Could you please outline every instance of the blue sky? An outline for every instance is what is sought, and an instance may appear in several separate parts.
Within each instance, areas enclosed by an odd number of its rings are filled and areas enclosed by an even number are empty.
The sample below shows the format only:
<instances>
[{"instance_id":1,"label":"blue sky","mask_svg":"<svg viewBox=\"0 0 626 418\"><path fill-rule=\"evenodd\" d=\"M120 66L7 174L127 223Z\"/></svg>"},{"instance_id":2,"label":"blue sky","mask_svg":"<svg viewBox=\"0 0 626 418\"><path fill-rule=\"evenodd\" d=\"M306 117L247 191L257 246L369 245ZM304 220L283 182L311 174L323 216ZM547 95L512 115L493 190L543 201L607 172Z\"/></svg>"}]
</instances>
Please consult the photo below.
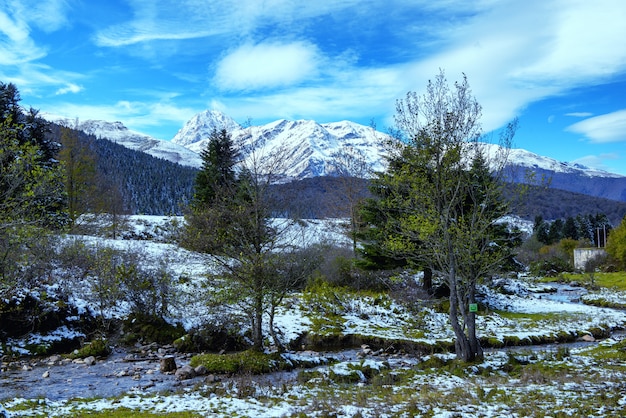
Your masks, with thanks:
<instances>
[{"instance_id":1,"label":"blue sky","mask_svg":"<svg viewBox=\"0 0 626 418\"><path fill-rule=\"evenodd\" d=\"M486 132L496 130L517 116L520 126L513 146L565 161L576 162L626 175L626 0L406 0L232 0L0 0L0 81L16 83L21 93L23 105L71 118L122 121L128 128L169 140L197 111L219 109L241 123L263 124L278 119L314 119L321 123L347 119L368 125L372 120L383 131L393 123L394 103L408 91L423 92L427 82L443 69L451 83L466 74L474 94L483 107L482 125Z\"/></svg>"}]
</instances>

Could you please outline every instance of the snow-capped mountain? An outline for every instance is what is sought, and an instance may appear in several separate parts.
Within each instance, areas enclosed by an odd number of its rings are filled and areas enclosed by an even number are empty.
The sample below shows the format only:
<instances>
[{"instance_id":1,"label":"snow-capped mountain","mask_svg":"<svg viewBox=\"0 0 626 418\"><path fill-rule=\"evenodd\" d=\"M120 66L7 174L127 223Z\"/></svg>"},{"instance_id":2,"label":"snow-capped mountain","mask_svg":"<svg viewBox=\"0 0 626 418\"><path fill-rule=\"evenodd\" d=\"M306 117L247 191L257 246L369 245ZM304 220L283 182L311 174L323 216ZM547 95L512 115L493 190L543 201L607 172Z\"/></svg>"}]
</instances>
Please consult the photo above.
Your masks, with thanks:
<instances>
[{"instance_id":1,"label":"snow-capped mountain","mask_svg":"<svg viewBox=\"0 0 626 418\"><path fill-rule=\"evenodd\" d=\"M144 152L155 157L185 165L199 168L202 164L202 160L198 154L182 146L170 141L160 140L145 134L130 130L119 121L114 122L110 122L99 120L88 120L79 122L77 127L76 122L65 118L52 116L44 114L44 118L53 122L72 127L99 138L105 138L131 149Z\"/></svg>"},{"instance_id":2,"label":"snow-capped mountain","mask_svg":"<svg viewBox=\"0 0 626 418\"><path fill-rule=\"evenodd\" d=\"M213 130L217 130L226 129L229 133L241 129L240 125L230 117L216 110L207 110L193 116L177 133L171 141L171 142L185 147L201 141L207 139Z\"/></svg>"},{"instance_id":3,"label":"snow-capped mountain","mask_svg":"<svg viewBox=\"0 0 626 418\"><path fill-rule=\"evenodd\" d=\"M483 144L486 148L489 156L493 157L502 152L507 153L506 157L507 165L530 170L540 170L554 173L582 175L588 177L619 178L625 178L621 175L587 167L583 165L574 163L562 162L552 158L539 155L523 149L513 148L503 151L499 145L495 144Z\"/></svg>"},{"instance_id":4,"label":"snow-capped mountain","mask_svg":"<svg viewBox=\"0 0 626 418\"><path fill-rule=\"evenodd\" d=\"M348 121L321 124L311 120L292 121L283 119L258 126L242 127L230 117L216 110L207 110L193 116L179 131L171 141L160 140L128 129L120 122L111 122L88 120L79 124L79 129L96 136L112 140L129 148L145 152L151 155L188 166L199 167L203 164L198 153L205 149L212 131L224 128L230 132L235 143L244 151L252 145L263 144L263 153L269 153L280 148L285 158L285 168L283 173L286 179L299 179L333 174L337 153L344 151L365 161L370 171L384 170L384 158L385 152L382 143L390 137L367 126ZM509 149L507 168L512 179L517 182L527 182L529 173L533 174L535 181L544 178L549 180L550 187L615 200L626 201L626 176L616 174L590 168L577 164L562 162L521 149ZM501 150L498 145L486 144L492 156ZM57 118L48 120L61 121Z\"/></svg>"},{"instance_id":5,"label":"snow-capped mountain","mask_svg":"<svg viewBox=\"0 0 626 418\"><path fill-rule=\"evenodd\" d=\"M533 153L523 149L508 149L506 169L508 177L512 182L535 184L582 194L620 201L626 201L626 176L591 168L578 164L563 162ZM497 144L485 144L488 148L489 155L494 155L502 150Z\"/></svg>"},{"instance_id":6,"label":"snow-capped mountain","mask_svg":"<svg viewBox=\"0 0 626 418\"><path fill-rule=\"evenodd\" d=\"M240 127L230 131L235 144L241 144L241 149L248 149L250 145L262 148L262 152L267 153L280 149L285 158L284 177L294 179L328 175L334 171L336 153L345 151L364 160L371 170L382 170L384 150L379 139L387 136L366 126L347 121L323 124L310 120L291 121L282 119L264 125L245 128ZM220 123L229 119L220 116L216 121L210 119L217 114L204 112L195 116L179 132L172 142L183 144L191 150L198 153L205 149L209 140L210 130L214 127L221 127ZM184 137L183 132L189 132L192 138Z\"/></svg>"}]
</instances>

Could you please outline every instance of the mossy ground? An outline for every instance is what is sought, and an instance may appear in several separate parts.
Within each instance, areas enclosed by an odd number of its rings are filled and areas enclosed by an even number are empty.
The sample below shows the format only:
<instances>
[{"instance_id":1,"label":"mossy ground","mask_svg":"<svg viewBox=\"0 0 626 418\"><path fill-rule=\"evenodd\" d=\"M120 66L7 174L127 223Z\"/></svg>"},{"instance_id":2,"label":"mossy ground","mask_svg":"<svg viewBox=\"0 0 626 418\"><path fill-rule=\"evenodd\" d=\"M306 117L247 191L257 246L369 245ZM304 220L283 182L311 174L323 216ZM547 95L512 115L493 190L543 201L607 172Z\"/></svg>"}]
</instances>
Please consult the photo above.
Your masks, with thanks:
<instances>
[{"instance_id":1,"label":"mossy ground","mask_svg":"<svg viewBox=\"0 0 626 418\"><path fill-rule=\"evenodd\" d=\"M240 374L249 373L255 375L267 373L274 371L287 369L291 367L289 363L282 358L278 353L268 354L252 350L245 350L247 351L225 354L202 354L192 357L190 364L193 368L201 365L207 368L208 373L221 374Z\"/></svg>"}]
</instances>

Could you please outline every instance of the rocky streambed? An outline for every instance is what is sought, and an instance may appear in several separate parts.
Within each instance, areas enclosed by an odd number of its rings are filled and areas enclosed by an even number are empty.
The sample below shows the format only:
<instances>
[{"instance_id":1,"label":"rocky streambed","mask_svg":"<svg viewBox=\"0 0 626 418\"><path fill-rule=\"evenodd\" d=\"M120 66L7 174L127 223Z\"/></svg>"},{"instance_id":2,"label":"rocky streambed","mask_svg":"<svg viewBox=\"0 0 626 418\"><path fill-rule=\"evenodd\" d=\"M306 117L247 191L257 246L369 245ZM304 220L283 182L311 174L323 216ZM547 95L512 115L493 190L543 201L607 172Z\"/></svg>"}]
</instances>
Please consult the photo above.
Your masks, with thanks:
<instances>
[{"instance_id":1,"label":"rocky streambed","mask_svg":"<svg viewBox=\"0 0 626 418\"><path fill-rule=\"evenodd\" d=\"M175 352L172 346L160 347L153 344L130 350L114 348L112 354L102 360L91 357L74 360L57 355L39 358L26 358L15 360L3 359L0 374L0 401L15 398L23 398L27 399L44 398L55 400L73 398L107 397L135 391L142 392L158 392L172 390L197 383L199 379L207 380L216 379L212 376L207 376L203 369L193 369L188 366L190 355ZM173 359L177 368L167 367L167 359Z\"/></svg>"}]
</instances>

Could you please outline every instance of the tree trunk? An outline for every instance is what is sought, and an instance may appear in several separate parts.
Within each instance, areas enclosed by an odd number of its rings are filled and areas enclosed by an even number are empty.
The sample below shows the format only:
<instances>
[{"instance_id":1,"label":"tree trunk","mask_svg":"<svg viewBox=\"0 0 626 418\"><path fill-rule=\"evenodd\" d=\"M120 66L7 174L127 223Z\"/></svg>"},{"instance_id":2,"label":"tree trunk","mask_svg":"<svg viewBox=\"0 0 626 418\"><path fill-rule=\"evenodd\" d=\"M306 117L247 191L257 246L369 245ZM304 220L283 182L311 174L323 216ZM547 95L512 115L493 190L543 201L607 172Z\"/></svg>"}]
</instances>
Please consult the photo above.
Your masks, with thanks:
<instances>
[{"instance_id":1,"label":"tree trunk","mask_svg":"<svg viewBox=\"0 0 626 418\"><path fill-rule=\"evenodd\" d=\"M432 279L433 273L431 268L427 267L423 269L423 282L422 286L424 291L425 291L430 295L432 295Z\"/></svg>"},{"instance_id":2,"label":"tree trunk","mask_svg":"<svg viewBox=\"0 0 626 418\"><path fill-rule=\"evenodd\" d=\"M263 315L263 295L257 291L257 294L254 296L255 300L254 315L253 338L253 349L257 351L262 351L263 349L262 317Z\"/></svg>"},{"instance_id":3,"label":"tree trunk","mask_svg":"<svg viewBox=\"0 0 626 418\"><path fill-rule=\"evenodd\" d=\"M474 355L474 360L478 359L483 360L484 354L480 342L476 334L476 314L473 312L469 312L469 310L463 311L463 316L465 323L467 327L467 334L471 350ZM476 303L475 298L475 284L471 283L469 286L469 291L468 300L469 304Z\"/></svg>"},{"instance_id":4,"label":"tree trunk","mask_svg":"<svg viewBox=\"0 0 626 418\"><path fill-rule=\"evenodd\" d=\"M269 312L269 331L271 335L275 345L279 352L283 352L285 351L285 347L280 340L280 339L276 333L274 326L275 309L276 305L272 303L272 305Z\"/></svg>"},{"instance_id":5,"label":"tree trunk","mask_svg":"<svg viewBox=\"0 0 626 418\"><path fill-rule=\"evenodd\" d=\"M454 342L454 348L457 358L464 361L472 361L471 351L468 339L463 331L463 327L459 323L459 303L458 299L456 277L452 272L448 280L448 284L450 287L450 325L452 325L452 329L456 338Z\"/></svg>"},{"instance_id":6,"label":"tree trunk","mask_svg":"<svg viewBox=\"0 0 626 418\"><path fill-rule=\"evenodd\" d=\"M253 314L253 327L252 331L253 335L253 349L257 351L263 351L263 326L262 328L263 314L264 288L263 270L257 263L254 267L253 272L253 285L254 293L252 296L254 303ZM258 259L254 262L258 263Z\"/></svg>"},{"instance_id":7,"label":"tree trunk","mask_svg":"<svg viewBox=\"0 0 626 418\"><path fill-rule=\"evenodd\" d=\"M474 361L476 353L474 351L471 346L470 341L464 331L464 327L459 322L459 312L465 320L467 314L469 313L464 312L464 304L458 292L458 285L455 270L453 268L449 274L448 281L450 289L450 304L449 317L451 325L455 334L455 351L457 358L463 361L468 362Z\"/></svg>"}]
</instances>

